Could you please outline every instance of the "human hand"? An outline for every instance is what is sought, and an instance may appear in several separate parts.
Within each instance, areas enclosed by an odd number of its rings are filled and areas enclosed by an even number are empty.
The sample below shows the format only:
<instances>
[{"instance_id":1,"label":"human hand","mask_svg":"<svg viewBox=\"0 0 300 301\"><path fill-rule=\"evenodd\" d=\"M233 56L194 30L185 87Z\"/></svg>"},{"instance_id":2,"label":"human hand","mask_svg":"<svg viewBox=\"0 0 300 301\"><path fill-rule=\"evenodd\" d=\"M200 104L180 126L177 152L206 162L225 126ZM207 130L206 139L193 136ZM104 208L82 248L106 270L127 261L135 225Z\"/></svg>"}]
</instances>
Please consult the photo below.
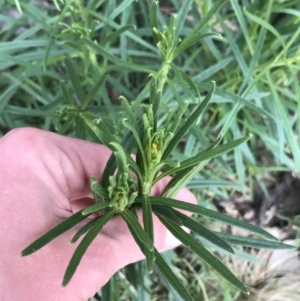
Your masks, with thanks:
<instances>
[{"instance_id":1,"label":"human hand","mask_svg":"<svg viewBox=\"0 0 300 301\"><path fill-rule=\"evenodd\" d=\"M68 242L82 225L80 224L63 234L35 253L29 256L21 258L20 253L26 246L73 213L93 203L91 198L90 183L91 176L95 175L97 179L101 179L101 175L111 151L104 146L98 144L61 136L53 133L31 128L12 130L0 140L0 193L1 197L0 214L0 296L3 301L33 300L52 301L85 301L104 285L115 272L126 265L144 258L122 218L115 216L103 229L88 249L70 283L65 288L61 285L64 273L68 263L78 244L72 244ZM160 252L175 247L179 243L166 229L154 215L154 228L155 246ZM175 198L195 203L195 198L191 192L183 188ZM162 191L168 180L164 179L155 185L152 191L152 195L159 195Z\"/></svg>"}]
</instances>

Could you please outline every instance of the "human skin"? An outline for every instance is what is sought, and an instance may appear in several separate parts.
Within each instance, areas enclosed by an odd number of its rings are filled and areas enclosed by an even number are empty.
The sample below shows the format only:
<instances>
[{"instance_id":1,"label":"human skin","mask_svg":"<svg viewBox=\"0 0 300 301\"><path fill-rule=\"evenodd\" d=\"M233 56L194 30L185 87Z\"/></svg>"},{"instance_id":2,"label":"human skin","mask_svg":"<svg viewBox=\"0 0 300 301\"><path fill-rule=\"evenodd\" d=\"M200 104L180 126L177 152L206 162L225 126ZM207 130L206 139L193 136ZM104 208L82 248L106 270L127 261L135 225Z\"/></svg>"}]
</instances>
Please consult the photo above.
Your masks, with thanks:
<instances>
[{"instance_id":1,"label":"human skin","mask_svg":"<svg viewBox=\"0 0 300 301\"><path fill-rule=\"evenodd\" d=\"M65 288L61 285L64 273L68 263L78 244L70 244L69 241L85 221L60 236L32 255L25 257L20 257L20 252L33 241L75 212L92 203L89 182L93 174L99 180L111 152L105 146L44 131L32 128L22 128L11 131L0 140L0 265L0 297L2 301L85 301L104 285L114 273L127 264L135 262L144 258L132 237L125 223L119 216L115 216L102 230L88 249L69 284ZM155 246L160 252L175 247L178 243L154 215L154 226ZM182 189L175 199L196 203L195 198L191 192L186 189ZM152 195L159 195L168 180L159 181L152 191Z\"/></svg>"}]
</instances>

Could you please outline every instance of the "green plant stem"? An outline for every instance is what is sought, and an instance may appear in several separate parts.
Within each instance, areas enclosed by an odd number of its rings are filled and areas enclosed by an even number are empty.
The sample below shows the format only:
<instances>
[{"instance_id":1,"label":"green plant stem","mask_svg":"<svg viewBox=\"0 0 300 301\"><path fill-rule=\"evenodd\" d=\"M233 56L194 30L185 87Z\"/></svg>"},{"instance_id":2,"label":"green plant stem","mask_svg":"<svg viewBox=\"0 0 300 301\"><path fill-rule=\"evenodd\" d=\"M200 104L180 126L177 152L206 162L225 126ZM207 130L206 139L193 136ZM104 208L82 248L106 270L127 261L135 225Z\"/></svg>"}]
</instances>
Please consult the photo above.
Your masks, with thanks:
<instances>
[{"instance_id":1,"label":"green plant stem","mask_svg":"<svg viewBox=\"0 0 300 301\"><path fill-rule=\"evenodd\" d=\"M158 83L158 91L161 91L162 93L165 84L167 80L169 69L170 71L170 65L172 61L173 60L165 60L162 65L162 66L157 75Z\"/></svg>"}]
</instances>

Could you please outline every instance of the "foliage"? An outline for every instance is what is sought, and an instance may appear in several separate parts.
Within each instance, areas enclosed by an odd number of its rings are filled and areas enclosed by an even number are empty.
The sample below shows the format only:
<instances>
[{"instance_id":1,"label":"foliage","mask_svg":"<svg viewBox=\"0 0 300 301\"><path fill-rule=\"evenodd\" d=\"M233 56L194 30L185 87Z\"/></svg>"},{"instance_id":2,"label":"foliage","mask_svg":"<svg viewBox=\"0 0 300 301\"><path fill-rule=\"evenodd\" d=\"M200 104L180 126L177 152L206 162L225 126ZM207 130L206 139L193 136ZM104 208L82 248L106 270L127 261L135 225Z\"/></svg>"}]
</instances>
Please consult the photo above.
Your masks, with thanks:
<instances>
[{"instance_id":1,"label":"foliage","mask_svg":"<svg viewBox=\"0 0 300 301\"><path fill-rule=\"evenodd\" d=\"M185 1L183 5L177 0L171 1L178 18L168 13L171 8L144 1L88 1L70 0L46 2L42 6L34 5L34 1L3 1L3 12L0 16L1 26L0 68L3 75L0 80L0 129L3 134L10 129L21 126L34 126L72 136L104 143L117 154L108 162L103 183L92 182L95 199L99 199L97 210L109 208L104 215L79 234L87 233L79 250L81 254L113 213L121 213L130 226L133 221L130 211L142 205L146 221L145 233L151 238L151 209L180 238L183 234L176 224L187 223L195 231L192 220L185 221L170 209L174 204L164 206L164 212L154 200L141 200L142 193L129 176L132 170L147 189L159 178L168 174L176 175L163 196L165 200L173 198L180 187L209 187L213 194L224 197L228 195L227 187L235 187L245 192L244 185L247 174L254 178L265 170L300 170L299 145L295 137L300 127L298 113L300 92L298 78L299 6L298 1L242 1L244 9L235 1ZM165 277L176 287L163 260L140 230L135 239L146 246L147 265L150 271L155 257ZM236 139L250 132L255 135L251 140L216 160L207 169L201 170L210 158L225 152L245 140ZM209 237L216 244L215 234L204 227L199 235ZM205 211L198 213L217 219L224 215ZM109 177L117 166L123 170L115 180ZM225 277L241 289L246 291L238 281L225 273ZM12 3L23 13L11 18ZM136 164L127 156L133 151L139 155ZM66 282L70 278L77 263L72 262ZM227 237L228 241L234 244L242 240ZM121 194L129 197L119 199L118 187L122 187ZM212 80L216 81L218 88L210 90ZM151 166L154 152L160 153ZM206 194L204 190L196 192L201 198ZM162 176L156 177L159 169L164 171ZM109 292L112 282L103 289ZM218 147L220 140L222 136L224 144ZM206 99L212 103L207 109ZM187 244L194 243L192 236ZM126 139L120 139L127 131ZM225 236L221 244L227 244ZM202 102L202 93L207 96ZM138 115L147 116L139 120ZM139 194L132 194L132 188ZM239 175L235 180L234 171Z\"/></svg>"}]
</instances>

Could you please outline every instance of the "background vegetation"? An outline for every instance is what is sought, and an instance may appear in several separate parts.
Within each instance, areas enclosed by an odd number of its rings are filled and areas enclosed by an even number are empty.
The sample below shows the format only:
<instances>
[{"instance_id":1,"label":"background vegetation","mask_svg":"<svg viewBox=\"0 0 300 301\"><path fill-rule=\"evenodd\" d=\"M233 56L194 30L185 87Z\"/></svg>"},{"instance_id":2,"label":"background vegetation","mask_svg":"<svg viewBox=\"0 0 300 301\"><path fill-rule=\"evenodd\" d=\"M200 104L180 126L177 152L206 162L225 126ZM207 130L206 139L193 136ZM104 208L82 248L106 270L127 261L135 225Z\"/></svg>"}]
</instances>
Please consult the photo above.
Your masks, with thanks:
<instances>
[{"instance_id":1,"label":"background vegetation","mask_svg":"<svg viewBox=\"0 0 300 301\"><path fill-rule=\"evenodd\" d=\"M161 68L162 59L152 38L149 15L151 1L115 0L16 1L0 0L0 93L0 135L16 127L32 126L68 135L94 140L81 129L80 112L71 112L66 105L89 111L104 119L113 127L118 128L122 109L119 99L120 94L125 96L134 108L147 101L148 95L145 88L149 82L148 74L157 72ZM226 142L251 132L255 136L247 143L214 161L189 183L189 188L193 189L202 205L210 208L214 206L212 200L226 199L235 194L251 194L253 183L258 182L266 192L262 179L280 171L300 172L300 142L298 138L300 127L299 47L300 41L300 4L298 0L240 0L232 0L227 2L202 30L202 34L213 32L218 35L209 35L194 46L179 55L174 62L178 69L192 77L199 90L205 95L212 80L216 81L217 90L203 119L182 142L180 146L173 155L176 160L182 160L197 153L222 133ZM236 300L240 297L238 292L183 248L165 253L166 260L175 261L178 268L177 273L197 300ZM171 14L178 15L175 22L179 37L185 37L217 1L208 0L161 0L159 4L159 28L168 25ZM114 296L115 300L129 300L123 297L124 292L134 300L161 300L181 300L174 291L163 283L160 276L146 277L144 284L147 290L137 291L128 282L128 276L125 270L118 273L120 292ZM169 74L170 84L163 90L161 122L165 120L169 109L176 111L182 104L182 100L188 101L190 112L198 100L190 85L178 85L178 74ZM106 82L88 105L73 97L73 103L65 99L64 88L72 95L78 94L69 82L72 73L63 61L67 56L73 59L76 74L80 77L80 84L86 92L96 84L101 74L107 73ZM91 44L96 39L100 46L96 50ZM247 256L241 251L241 257Z\"/></svg>"}]
</instances>

